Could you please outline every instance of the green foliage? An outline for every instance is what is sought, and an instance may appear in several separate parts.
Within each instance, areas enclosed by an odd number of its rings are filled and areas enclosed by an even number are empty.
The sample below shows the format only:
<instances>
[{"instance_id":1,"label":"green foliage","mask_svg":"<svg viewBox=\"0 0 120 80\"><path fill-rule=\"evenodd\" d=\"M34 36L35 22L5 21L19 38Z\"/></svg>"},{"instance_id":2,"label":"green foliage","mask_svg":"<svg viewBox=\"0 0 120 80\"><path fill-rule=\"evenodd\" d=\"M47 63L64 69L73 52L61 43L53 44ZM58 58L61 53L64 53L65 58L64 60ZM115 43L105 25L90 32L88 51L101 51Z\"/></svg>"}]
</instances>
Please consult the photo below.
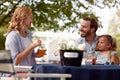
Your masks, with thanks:
<instances>
[{"instance_id":1,"label":"green foliage","mask_svg":"<svg viewBox=\"0 0 120 80\"><path fill-rule=\"evenodd\" d=\"M97 0L85 0L86 4L84 3L80 0L52 0L48 1L42 0L39 1L35 0L5 0L6 1L2 0L0 2L0 15L1 13L0 20L0 27L5 26L7 26L11 18L12 14L13 13L15 8L20 5L24 5L29 6L32 8L33 12L33 17L34 19L33 24L34 28L32 28L32 30L37 29L40 31L52 30L53 31L63 31L65 29L70 30L72 28L78 28L78 25L76 24L80 23L81 19L82 18L88 16L96 18L98 21L99 17L95 15L92 11L93 11L93 8L90 6L101 6L97 3L101 3ZM100 26L101 24L99 20Z\"/></svg>"},{"instance_id":2,"label":"green foliage","mask_svg":"<svg viewBox=\"0 0 120 80\"><path fill-rule=\"evenodd\" d=\"M1 32L0 33L0 50L6 49L5 48L5 37L2 35L5 33Z\"/></svg>"},{"instance_id":3,"label":"green foliage","mask_svg":"<svg viewBox=\"0 0 120 80\"><path fill-rule=\"evenodd\" d=\"M13 13L15 8L20 5L24 5L29 6L32 8L33 12L33 19L34 17L33 25L35 28L41 31L51 30L54 31L63 31L65 29L70 30L72 28L78 28L78 25L76 24L80 23L81 18L88 16L96 18L98 21L99 19L99 17L95 15L92 11L93 11L93 8L90 6L96 6L102 8L106 6L111 7L116 6L120 3L114 0L103 0L102 3L103 4L99 4L102 2L99 0L87 0L83 1L85 2L84 4L82 0L45 0L16 0L1 0L0 3L0 21L0 27L5 26L7 26L9 21L10 21L12 14ZM101 27L101 23L99 20L100 25ZM31 29L34 30L34 28ZM73 15L74 13L74 17ZM60 25L61 24L63 25Z\"/></svg>"},{"instance_id":4,"label":"green foliage","mask_svg":"<svg viewBox=\"0 0 120 80\"><path fill-rule=\"evenodd\" d=\"M118 34L115 36L117 45L117 50L119 58L120 58L120 34Z\"/></svg>"},{"instance_id":5,"label":"green foliage","mask_svg":"<svg viewBox=\"0 0 120 80\"><path fill-rule=\"evenodd\" d=\"M1 29L0 27L0 50L6 49L5 48L5 39L7 39L3 36L6 31L6 27L2 27Z\"/></svg>"}]
</instances>

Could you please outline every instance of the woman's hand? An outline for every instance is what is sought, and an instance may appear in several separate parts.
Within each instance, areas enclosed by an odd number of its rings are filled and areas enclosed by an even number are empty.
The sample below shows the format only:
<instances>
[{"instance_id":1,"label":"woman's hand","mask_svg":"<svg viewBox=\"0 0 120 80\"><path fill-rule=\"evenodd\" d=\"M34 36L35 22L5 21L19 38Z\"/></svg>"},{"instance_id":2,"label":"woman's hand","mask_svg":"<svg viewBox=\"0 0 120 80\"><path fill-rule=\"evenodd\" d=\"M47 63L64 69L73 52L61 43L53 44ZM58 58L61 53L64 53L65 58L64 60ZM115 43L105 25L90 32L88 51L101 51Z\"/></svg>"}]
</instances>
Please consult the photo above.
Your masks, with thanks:
<instances>
[{"instance_id":1,"label":"woman's hand","mask_svg":"<svg viewBox=\"0 0 120 80\"><path fill-rule=\"evenodd\" d=\"M41 45L42 41L41 43L41 40L35 40L35 42L34 40L32 44L33 48L34 48L40 45Z\"/></svg>"}]
</instances>

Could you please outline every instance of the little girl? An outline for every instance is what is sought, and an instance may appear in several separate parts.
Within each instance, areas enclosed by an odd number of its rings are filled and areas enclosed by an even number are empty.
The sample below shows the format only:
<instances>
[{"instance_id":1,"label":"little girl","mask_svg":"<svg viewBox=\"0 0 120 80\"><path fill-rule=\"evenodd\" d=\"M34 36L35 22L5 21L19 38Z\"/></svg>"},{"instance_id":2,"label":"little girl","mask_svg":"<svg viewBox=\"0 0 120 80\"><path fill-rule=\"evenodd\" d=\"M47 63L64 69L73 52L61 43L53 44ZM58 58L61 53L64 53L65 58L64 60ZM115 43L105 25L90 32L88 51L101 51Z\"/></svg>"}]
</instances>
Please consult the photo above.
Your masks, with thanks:
<instances>
[{"instance_id":1,"label":"little girl","mask_svg":"<svg viewBox=\"0 0 120 80\"><path fill-rule=\"evenodd\" d=\"M96 47L97 52L96 53L96 64L105 64L109 62L111 63L118 64L119 64L119 60L116 50L117 47L115 39L111 38L113 37L109 35L102 35L98 37L98 41Z\"/></svg>"}]
</instances>

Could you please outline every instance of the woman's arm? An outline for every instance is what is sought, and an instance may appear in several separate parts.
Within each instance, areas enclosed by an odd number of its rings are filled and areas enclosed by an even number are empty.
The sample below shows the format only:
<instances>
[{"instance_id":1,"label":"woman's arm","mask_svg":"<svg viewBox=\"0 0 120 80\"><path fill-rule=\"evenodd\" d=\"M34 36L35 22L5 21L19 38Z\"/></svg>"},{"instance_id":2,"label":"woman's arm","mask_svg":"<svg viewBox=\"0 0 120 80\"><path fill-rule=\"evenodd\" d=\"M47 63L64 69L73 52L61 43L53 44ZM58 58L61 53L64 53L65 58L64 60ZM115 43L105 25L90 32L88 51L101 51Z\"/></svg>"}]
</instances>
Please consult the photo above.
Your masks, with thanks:
<instances>
[{"instance_id":1,"label":"woman's arm","mask_svg":"<svg viewBox=\"0 0 120 80\"><path fill-rule=\"evenodd\" d=\"M18 65L19 64L24 60L31 50L32 50L36 47L40 45L41 45L41 41L40 40L36 40L25 49L16 56L16 63L14 64Z\"/></svg>"}]
</instances>

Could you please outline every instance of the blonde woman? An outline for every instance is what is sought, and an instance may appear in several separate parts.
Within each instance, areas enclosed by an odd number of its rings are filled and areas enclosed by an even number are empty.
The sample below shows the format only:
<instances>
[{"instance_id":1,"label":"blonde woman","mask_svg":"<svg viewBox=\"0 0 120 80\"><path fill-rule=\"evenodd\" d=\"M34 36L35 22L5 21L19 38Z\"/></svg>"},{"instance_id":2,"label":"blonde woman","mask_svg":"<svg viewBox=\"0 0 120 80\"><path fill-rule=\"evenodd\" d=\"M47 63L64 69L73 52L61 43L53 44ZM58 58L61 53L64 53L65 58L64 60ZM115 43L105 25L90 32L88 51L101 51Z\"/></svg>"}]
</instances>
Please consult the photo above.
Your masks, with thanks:
<instances>
[{"instance_id":1,"label":"blonde woman","mask_svg":"<svg viewBox=\"0 0 120 80\"><path fill-rule=\"evenodd\" d=\"M41 41L39 40L34 40L36 41L32 42L32 35L30 31L27 29L30 27L33 20L32 15L32 11L30 7L22 6L21 7L17 7L14 12L10 22L9 23L8 30L6 34L6 40L5 44L6 50L10 50L12 55L13 60L15 65L33 66L31 65L36 64L35 59L34 48L38 46L39 45L41 45Z\"/></svg>"}]
</instances>

